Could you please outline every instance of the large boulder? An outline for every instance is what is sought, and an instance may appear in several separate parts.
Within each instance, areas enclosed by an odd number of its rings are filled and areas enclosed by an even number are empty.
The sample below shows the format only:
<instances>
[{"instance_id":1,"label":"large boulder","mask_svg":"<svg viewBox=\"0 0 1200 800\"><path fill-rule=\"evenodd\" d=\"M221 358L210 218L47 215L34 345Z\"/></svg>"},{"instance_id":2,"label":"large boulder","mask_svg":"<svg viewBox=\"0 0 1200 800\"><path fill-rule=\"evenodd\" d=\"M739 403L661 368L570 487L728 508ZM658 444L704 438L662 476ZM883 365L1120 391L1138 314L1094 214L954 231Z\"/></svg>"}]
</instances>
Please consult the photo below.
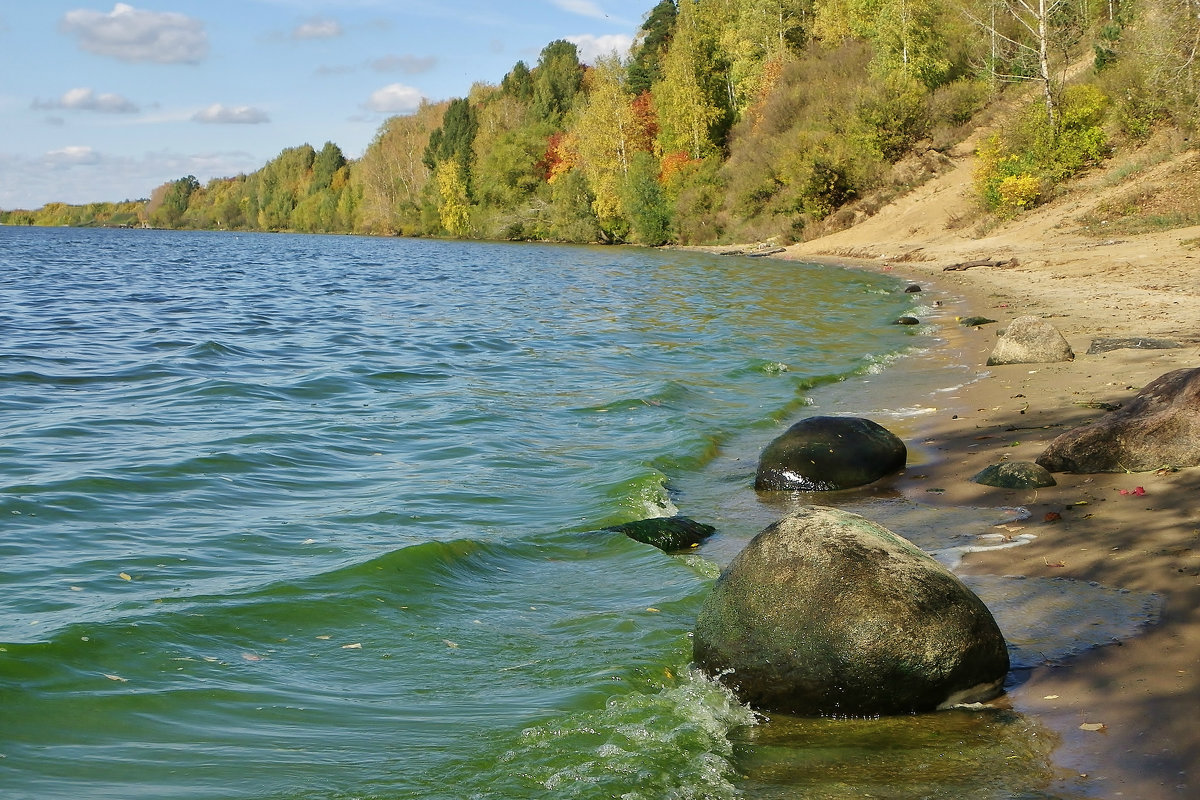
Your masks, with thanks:
<instances>
[{"instance_id":1,"label":"large boulder","mask_svg":"<svg viewBox=\"0 0 1200 800\"><path fill-rule=\"evenodd\" d=\"M905 467L908 452L902 440L868 418L818 416L805 419L795 424L765 448L760 458L754 488L761 490L778 490L826 491L862 486Z\"/></svg>"},{"instance_id":2,"label":"large boulder","mask_svg":"<svg viewBox=\"0 0 1200 800\"><path fill-rule=\"evenodd\" d=\"M728 685L742 701L762 710L808 715L877 715L926 711L961 703L986 701L1000 693L1009 665L1006 643L990 612L978 597L942 565L908 541L857 514L813 505L783 519L757 535L722 574L698 615L693 642L695 664Z\"/></svg>"},{"instance_id":3,"label":"large boulder","mask_svg":"<svg viewBox=\"0 0 1200 800\"><path fill-rule=\"evenodd\" d=\"M1094 473L1105 472L1148 471L1164 467L1200 467L1200 367L1169 372L1152 381L1125 406L1092 423L1076 428L1057 437L1036 461L1050 472Z\"/></svg>"},{"instance_id":4,"label":"large boulder","mask_svg":"<svg viewBox=\"0 0 1200 800\"><path fill-rule=\"evenodd\" d=\"M1053 325L1035 316L1024 316L1013 320L999 339L986 364L991 365L1062 362L1074 360L1074 353L1068 342Z\"/></svg>"}]
</instances>

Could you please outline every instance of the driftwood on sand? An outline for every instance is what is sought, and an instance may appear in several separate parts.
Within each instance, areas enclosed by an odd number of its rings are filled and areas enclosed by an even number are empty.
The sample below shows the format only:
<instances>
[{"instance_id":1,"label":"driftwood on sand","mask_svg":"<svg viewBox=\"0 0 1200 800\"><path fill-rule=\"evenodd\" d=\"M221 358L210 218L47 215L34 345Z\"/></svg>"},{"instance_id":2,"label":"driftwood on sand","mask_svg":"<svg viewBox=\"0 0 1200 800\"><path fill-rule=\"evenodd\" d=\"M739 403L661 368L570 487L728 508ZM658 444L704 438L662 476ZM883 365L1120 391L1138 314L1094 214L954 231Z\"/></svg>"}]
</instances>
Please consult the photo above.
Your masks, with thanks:
<instances>
[{"instance_id":1,"label":"driftwood on sand","mask_svg":"<svg viewBox=\"0 0 1200 800\"><path fill-rule=\"evenodd\" d=\"M1015 258L1004 260L981 259L965 262L961 262L944 267L942 271L959 271L971 268L984 266L989 267L1001 267L1016 266L1017 262Z\"/></svg>"}]
</instances>

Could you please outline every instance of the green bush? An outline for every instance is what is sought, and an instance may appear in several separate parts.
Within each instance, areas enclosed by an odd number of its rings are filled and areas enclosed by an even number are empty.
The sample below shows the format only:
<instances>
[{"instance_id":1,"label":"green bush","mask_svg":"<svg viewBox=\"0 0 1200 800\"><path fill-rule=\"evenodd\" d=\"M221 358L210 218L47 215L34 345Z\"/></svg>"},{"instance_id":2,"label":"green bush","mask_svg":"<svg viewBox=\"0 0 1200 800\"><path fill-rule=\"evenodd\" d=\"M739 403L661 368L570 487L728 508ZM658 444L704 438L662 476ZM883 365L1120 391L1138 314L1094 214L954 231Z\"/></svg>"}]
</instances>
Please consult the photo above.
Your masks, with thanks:
<instances>
[{"instance_id":1,"label":"green bush","mask_svg":"<svg viewBox=\"0 0 1200 800\"><path fill-rule=\"evenodd\" d=\"M1103 125L1110 107L1108 96L1095 86L1085 84L1067 88L1057 105L1057 124L1051 127L1044 105L1039 101L1029 106L1014 129L1003 136L995 134L978 149L975 188L985 208L1002 217L1011 217L1038 204L1050 188L1104 159L1109 149Z\"/></svg>"}]
</instances>

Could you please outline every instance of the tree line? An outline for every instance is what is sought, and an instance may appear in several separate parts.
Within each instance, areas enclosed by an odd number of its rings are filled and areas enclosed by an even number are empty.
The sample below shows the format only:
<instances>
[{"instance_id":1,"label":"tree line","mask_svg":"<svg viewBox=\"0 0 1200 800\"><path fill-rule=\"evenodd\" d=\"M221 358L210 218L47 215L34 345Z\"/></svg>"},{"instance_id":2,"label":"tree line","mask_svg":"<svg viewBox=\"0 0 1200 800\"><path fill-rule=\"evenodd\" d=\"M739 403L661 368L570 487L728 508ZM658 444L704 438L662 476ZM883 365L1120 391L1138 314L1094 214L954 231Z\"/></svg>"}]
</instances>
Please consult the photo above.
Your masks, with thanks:
<instances>
[{"instance_id":1,"label":"tree line","mask_svg":"<svg viewBox=\"0 0 1200 800\"><path fill-rule=\"evenodd\" d=\"M192 175L161 185L145 202L64 206L0 213L0 222L32 224L139 224L170 228L288 231L581 242L686 243L806 238L849 222L875 198L900 190L918 174L904 166L920 155L945 150L968 134L978 113L1003 95L1024 108L980 147L976 186L982 207L1000 216L1017 214L1049 198L1058 184L1108 156L1116 146L1143 141L1161 126L1195 127L1199 105L1200 0L661 0L647 13L631 52L583 64L574 43L549 42L533 65L518 61L498 84L476 83L466 97L422 105L414 114L388 118L360 159L349 161L335 144L289 148L253 174L200 183Z\"/></svg>"}]
</instances>

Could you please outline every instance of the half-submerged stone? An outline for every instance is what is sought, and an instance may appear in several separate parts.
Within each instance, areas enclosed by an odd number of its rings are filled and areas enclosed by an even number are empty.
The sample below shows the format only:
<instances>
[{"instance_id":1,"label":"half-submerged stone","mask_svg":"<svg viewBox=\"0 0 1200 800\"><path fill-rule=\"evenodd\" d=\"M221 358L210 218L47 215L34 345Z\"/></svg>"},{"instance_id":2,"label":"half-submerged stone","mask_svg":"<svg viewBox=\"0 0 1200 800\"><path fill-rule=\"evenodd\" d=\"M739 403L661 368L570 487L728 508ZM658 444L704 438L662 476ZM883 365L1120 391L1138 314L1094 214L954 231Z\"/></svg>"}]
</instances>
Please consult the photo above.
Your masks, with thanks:
<instances>
[{"instance_id":1,"label":"half-submerged stone","mask_svg":"<svg viewBox=\"0 0 1200 800\"><path fill-rule=\"evenodd\" d=\"M815 416L800 421L770 443L762 453L756 474L755 489L762 490L826 491L852 488L868 484L905 467L908 452L903 441L882 426L868 419L849 417Z\"/></svg>"},{"instance_id":2,"label":"half-submerged stone","mask_svg":"<svg viewBox=\"0 0 1200 800\"><path fill-rule=\"evenodd\" d=\"M684 516L673 516L644 519L614 526L604 529L624 534L634 540L653 546L668 552L688 549L701 543L717 530L712 526L701 523Z\"/></svg>"},{"instance_id":3,"label":"half-submerged stone","mask_svg":"<svg viewBox=\"0 0 1200 800\"><path fill-rule=\"evenodd\" d=\"M695 664L730 687L742 701L761 710L808 715L866 716L920 712L991 699L1000 694L1010 664L1005 641L992 615L980 599L940 563L903 538L856 514L813 505L783 519L758 534L724 571L698 615L693 642Z\"/></svg>"}]
</instances>

